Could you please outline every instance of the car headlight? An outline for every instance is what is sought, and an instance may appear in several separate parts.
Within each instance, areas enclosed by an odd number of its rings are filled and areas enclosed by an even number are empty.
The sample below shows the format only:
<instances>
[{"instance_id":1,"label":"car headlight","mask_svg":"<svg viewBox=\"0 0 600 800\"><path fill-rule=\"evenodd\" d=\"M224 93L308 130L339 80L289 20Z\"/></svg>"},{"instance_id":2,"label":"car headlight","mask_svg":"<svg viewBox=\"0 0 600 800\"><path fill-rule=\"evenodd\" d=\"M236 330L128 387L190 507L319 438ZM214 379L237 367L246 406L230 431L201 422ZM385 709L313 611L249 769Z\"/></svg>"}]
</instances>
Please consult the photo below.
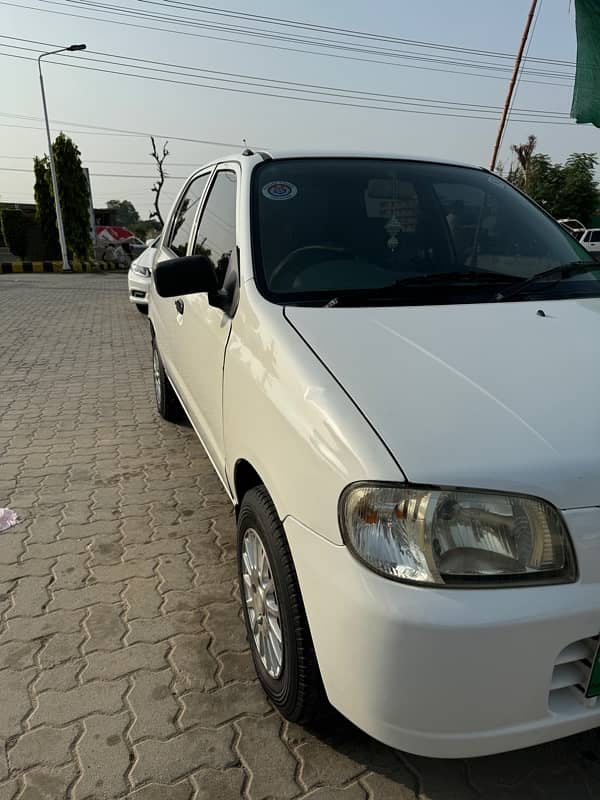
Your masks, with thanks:
<instances>
[{"instance_id":1,"label":"car headlight","mask_svg":"<svg viewBox=\"0 0 600 800\"><path fill-rule=\"evenodd\" d=\"M538 498L483 491L364 483L351 485L342 494L340 500L340 523L344 540L356 557L376 572L394 579L422 584L456 586L485 586L530 583L573 582L576 577L575 561L568 533L558 511L548 503Z\"/></svg>"},{"instance_id":2,"label":"car headlight","mask_svg":"<svg viewBox=\"0 0 600 800\"><path fill-rule=\"evenodd\" d=\"M145 277L150 277L150 269L144 266L133 264L132 267L132 271L135 273Z\"/></svg>"}]
</instances>

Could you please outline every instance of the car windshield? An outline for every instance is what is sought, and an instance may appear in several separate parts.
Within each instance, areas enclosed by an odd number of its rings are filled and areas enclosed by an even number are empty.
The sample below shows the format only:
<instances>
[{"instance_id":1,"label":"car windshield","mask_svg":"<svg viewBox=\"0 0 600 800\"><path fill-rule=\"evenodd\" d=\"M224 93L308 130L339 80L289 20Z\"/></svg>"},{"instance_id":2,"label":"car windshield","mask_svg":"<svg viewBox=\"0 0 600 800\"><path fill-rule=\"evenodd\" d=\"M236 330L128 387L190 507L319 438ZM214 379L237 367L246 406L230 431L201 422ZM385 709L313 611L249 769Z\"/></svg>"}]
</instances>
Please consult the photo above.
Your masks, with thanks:
<instances>
[{"instance_id":1,"label":"car windshield","mask_svg":"<svg viewBox=\"0 0 600 800\"><path fill-rule=\"evenodd\" d=\"M565 264L589 261L590 269L534 281L515 301L531 297L558 298L600 295L599 267L584 248L538 207L500 178L482 169L413 161L353 158L300 158L266 161L255 169L253 178L252 223L255 276L262 293L276 302L321 305L385 303L417 305L443 303L494 302L501 289Z\"/></svg>"}]
</instances>

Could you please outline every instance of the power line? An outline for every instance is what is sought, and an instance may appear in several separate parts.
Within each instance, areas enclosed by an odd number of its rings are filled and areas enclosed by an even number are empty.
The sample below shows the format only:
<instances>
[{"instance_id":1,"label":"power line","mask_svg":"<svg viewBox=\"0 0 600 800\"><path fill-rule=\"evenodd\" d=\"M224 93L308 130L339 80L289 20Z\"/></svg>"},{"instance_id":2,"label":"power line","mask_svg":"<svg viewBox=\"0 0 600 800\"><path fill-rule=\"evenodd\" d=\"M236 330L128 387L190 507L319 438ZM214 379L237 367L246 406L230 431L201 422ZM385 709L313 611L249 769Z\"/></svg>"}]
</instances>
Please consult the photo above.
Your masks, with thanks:
<instances>
[{"instance_id":1,"label":"power line","mask_svg":"<svg viewBox=\"0 0 600 800\"><path fill-rule=\"evenodd\" d=\"M301 28L359 38L367 38L439 50L446 50L456 52L466 52L470 54L499 57L508 59L512 62L514 58L514 54L495 51L489 51L430 42L396 37L351 29L309 23L277 17L238 12L227 9L213 7L190 2L184 2L173 0L137 0L143 3L153 5L164 5L192 10L198 13L245 19L250 19L275 25ZM571 66L575 63L556 59L536 58L529 58L530 61Z\"/></svg>"},{"instance_id":2,"label":"power line","mask_svg":"<svg viewBox=\"0 0 600 800\"><path fill-rule=\"evenodd\" d=\"M501 111L498 106L416 97L347 89L334 86L287 81L277 81L268 77L226 72L164 62L97 51L88 51L89 55L105 56L110 60L80 56L77 61L83 60L92 63L107 63L128 68L130 64L119 64L118 59L135 62L135 68L149 70L177 76L196 77L180 71L185 70L193 72L207 73L210 80L241 85L280 89L327 96L342 97L359 100L373 99L377 102L397 103L435 108L442 107L455 107L459 110L473 110L495 112ZM520 112L549 116L568 117L565 112L553 112L541 109L514 109ZM41 42L3 35L0 35L0 39L7 39L11 41L22 41L47 47L58 47L55 43ZM10 45L2 43L3 47L35 52L41 51L19 45ZM265 86L265 82L271 82L274 86ZM234 80L235 77L247 80ZM145 64L158 65L146 67ZM174 71L163 68L172 67ZM218 76L231 76L225 78Z\"/></svg>"},{"instance_id":3,"label":"power line","mask_svg":"<svg viewBox=\"0 0 600 800\"><path fill-rule=\"evenodd\" d=\"M51 63L63 66L90 71L94 71L126 77L133 77L157 82L211 89L225 92L290 100L350 108L370 110L391 111L398 113L415 114L437 117L468 119L495 120L495 116L486 116L479 114L450 113L441 111L431 111L419 109L376 105L369 103L355 103L338 100L325 99L281 94L272 92L262 92L254 90L212 85L198 82L178 80L150 75L145 75L82 65L74 60L69 62L55 61ZM550 119L543 119L530 118L515 120L520 122L562 125L575 124L570 122L561 122ZM11 53L4 53L0 52L0 56L8 57L31 61L36 59ZM436 107L443 108L448 106L441 105Z\"/></svg>"},{"instance_id":4,"label":"power line","mask_svg":"<svg viewBox=\"0 0 600 800\"><path fill-rule=\"evenodd\" d=\"M459 61L441 56L435 56L385 49L376 49L345 42L336 42L329 39L304 39L294 34L279 32L200 21L193 18L155 12L139 11L127 6L117 6L94 0L68 0L64 3L57 0L38 0L38 2L61 6L74 5L82 10L98 12L104 14L111 13L122 17L146 20L171 24L178 24L217 31L229 34L239 34L256 38L289 42L296 44L321 47L327 49L379 55L391 58L397 58L450 65L479 68L506 73L511 69L505 64L489 64L479 61ZM573 75L527 68L528 74L536 74L541 76L569 78Z\"/></svg>"},{"instance_id":5,"label":"power line","mask_svg":"<svg viewBox=\"0 0 600 800\"><path fill-rule=\"evenodd\" d=\"M400 68L416 69L433 72L439 72L445 75L462 75L470 77L476 77L505 80L504 75L491 75L445 68L428 67L421 64L401 64L393 62L354 56L343 55L339 53L325 53L313 50L296 48L287 46L269 44L262 42L249 42L239 39L233 39L197 33L187 30L176 30L160 27L139 24L118 20L78 14L50 9L29 6L4 0L0 0L0 4L12 7L80 19L140 29L191 37L251 46L255 46L282 51L286 53L297 52L306 55L313 55L325 57L333 57L345 60L366 63L371 63ZM570 88L570 84L533 80L527 80L528 84L549 85ZM51 2L56 5L69 7L67 3L59 3L54 0L39 0L39 2Z\"/></svg>"},{"instance_id":6,"label":"power line","mask_svg":"<svg viewBox=\"0 0 600 800\"><path fill-rule=\"evenodd\" d=\"M157 175L122 174L98 173L90 173L91 177L98 178L114 178L137 179L143 179L149 181L156 181ZM0 171L7 172L27 173L33 175L33 170L24 169L20 168L0 167ZM185 180L187 176L181 176L165 175L165 178L180 180Z\"/></svg>"},{"instance_id":7,"label":"power line","mask_svg":"<svg viewBox=\"0 0 600 800\"><path fill-rule=\"evenodd\" d=\"M85 159L85 164L107 164L133 166L150 166L150 161L128 161L93 159ZM22 160L33 161L33 156L9 155L0 154L0 159ZM196 167L198 162L194 161L195 162L169 162L169 167Z\"/></svg>"},{"instance_id":8,"label":"power line","mask_svg":"<svg viewBox=\"0 0 600 800\"><path fill-rule=\"evenodd\" d=\"M77 122L53 119L49 121L55 126L66 125L71 125L77 127L93 129L90 131L75 131L78 133L94 133L98 131L97 135L113 135L149 138L152 134L157 138L172 141L180 141L188 143L229 147L236 149L241 149L242 143L230 143L205 140L161 134L154 132L120 129L104 126L100 126ZM0 117L14 118L41 122L42 118L38 117L4 112L0 112ZM33 60L26 57L12 56L29 60ZM9 127L30 127L28 126L11 126ZM37 131L38 128L31 128ZM0 122L4 126L9 126Z\"/></svg>"}]
</instances>

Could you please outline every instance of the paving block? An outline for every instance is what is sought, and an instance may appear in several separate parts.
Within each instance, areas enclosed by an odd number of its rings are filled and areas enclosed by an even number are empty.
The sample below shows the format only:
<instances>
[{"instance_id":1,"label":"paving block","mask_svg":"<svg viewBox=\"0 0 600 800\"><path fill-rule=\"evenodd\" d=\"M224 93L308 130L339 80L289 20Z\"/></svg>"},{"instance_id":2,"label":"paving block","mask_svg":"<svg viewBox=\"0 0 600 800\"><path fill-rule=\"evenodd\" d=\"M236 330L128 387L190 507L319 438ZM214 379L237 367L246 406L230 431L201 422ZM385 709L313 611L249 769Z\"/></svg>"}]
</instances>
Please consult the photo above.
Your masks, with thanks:
<instances>
[{"instance_id":1,"label":"paving block","mask_svg":"<svg viewBox=\"0 0 600 800\"><path fill-rule=\"evenodd\" d=\"M167 665L166 657L170 648L170 644L166 641L157 643L140 643L124 647L119 650L107 652L98 651L90 654L87 658L87 665L81 676L81 681L98 680L112 680L143 669L148 670L159 670Z\"/></svg>"},{"instance_id":2,"label":"paving block","mask_svg":"<svg viewBox=\"0 0 600 800\"><path fill-rule=\"evenodd\" d=\"M166 741L151 739L144 740L135 745L137 760L131 773L134 786L150 781L170 784L203 767L211 767L221 769L236 765L237 759L232 750L234 735L233 729L227 726L215 731L206 731L199 729L193 729L177 735Z\"/></svg>"},{"instance_id":3,"label":"paving block","mask_svg":"<svg viewBox=\"0 0 600 800\"><path fill-rule=\"evenodd\" d=\"M240 614L241 609L237 602L231 602L226 604L220 604L216 603L206 607L208 617L205 623L205 627L215 637L214 650L217 654L226 651L244 651L248 649L245 626Z\"/></svg>"},{"instance_id":4,"label":"paving block","mask_svg":"<svg viewBox=\"0 0 600 800\"><path fill-rule=\"evenodd\" d=\"M134 685L128 699L134 715L134 723L130 732L131 738L134 742L145 737L161 738L165 739L176 734L175 720L180 711L180 707L174 695L171 685L173 674L169 668L158 672L141 671L137 673L133 679Z\"/></svg>"},{"instance_id":5,"label":"paving block","mask_svg":"<svg viewBox=\"0 0 600 800\"><path fill-rule=\"evenodd\" d=\"M126 777L130 762L130 753L125 734L130 721L128 712L109 716L93 714L84 720L84 734L77 744L77 753L81 770L81 775L74 787L72 794L73 800L84 800L89 797L98 800L111 800L127 790L128 784Z\"/></svg>"},{"instance_id":6,"label":"paving block","mask_svg":"<svg viewBox=\"0 0 600 800\"><path fill-rule=\"evenodd\" d=\"M250 775L248 793L251 798L263 798L272 796L283 799L295 797L301 790L295 779L297 762L279 736L282 722L278 714L265 718L244 718L235 723L241 734L236 748ZM264 758L267 751L269 758Z\"/></svg>"},{"instance_id":7,"label":"paving block","mask_svg":"<svg viewBox=\"0 0 600 800\"><path fill-rule=\"evenodd\" d=\"M128 581L126 590L124 596L127 606L127 619L130 621L137 618L151 618L159 615L159 610L162 602L162 598L158 591L159 578L155 576L151 578L133 578Z\"/></svg>"},{"instance_id":8,"label":"paving block","mask_svg":"<svg viewBox=\"0 0 600 800\"><path fill-rule=\"evenodd\" d=\"M111 604L119 602L123 584L118 583L114 584L99 584L99 583L72 589L60 589L53 592L53 598L48 607L49 611L61 609L82 609L100 603Z\"/></svg>"},{"instance_id":9,"label":"paving block","mask_svg":"<svg viewBox=\"0 0 600 800\"><path fill-rule=\"evenodd\" d=\"M35 726L45 724L58 726L67 724L96 712L107 714L115 713L121 711L123 707L123 698L129 686L125 680L110 682L91 682L65 692L52 690L44 692L38 696L38 705L31 718L31 725Z\"/></svg>"},{"instance_id":10,"label":"paving block","mask_svg":"<svg viewBox=\"0 0 600 800\"><path fill-rule=\"evenodd\" d=\"M196 772L192 778L193 783L195 784L197 793L194 800L229 800L239 800L243 795L242 793L245 776L244 771L240 768L231 768L224 770L206 769Z\"/></svg>"},{"instance_id":11,"label":"paving block","mask_svg":"<svg viewBox=\"0 0 600 800\"><path fill-rule=\"evenodd\" d=\"M41 766L31 770L24 775L25 790L19 796L19 800L57 800L67 797L68 788L75 779L77 772L74 764L70 763L62 767L54 768Z\"/></svg>"},{"instance_id":12,"label":"paving block","mask_svg":"<svg viewBox=\"0 0 600 800\"><path fill-rule=\"evenodd\" d=\"M210 638L209 634L179 634L170 639L173 646L170 656L170 661L173 666L175 675L175 688L178 693L182 693L190 689L196 689L203 691L215 688L218 684L216 676L218 671L218 663L209 651Z\"/></svg>"},{"instance_id":13,"label":"paving block","mask_svg":"<svg viewBox=\"0 0 600 800\"><path fill-rule=\"evenodd\" d=\"M51 637L40 653L39 659L43 669L50 669L55 666L68 660L79 658L81 654L80 649L86 637L85 631L81 628L72 633L58 633Z\"/></svg>"},{"instance_id":14,"label":"paving block","mask_svg":"<svg viewBox=\"0 0 600 800\"><path fill-rule=\"evenodd\" d=\"M85 621L85 626L89 634L89 638L85 643L83 649L86 654L99 650L119 650L122 646L123 638L126 632L126 626L122 619L123 607L120 603L111 605L95 605L90 608L89 615Z\"/></svg>"},{"instance_id":15,"label":"paving block","mask_svg":"<svg viewBox=\"0 0 600 800\"><path fill-rule=\"evenodd\" d=\"M270 711L271 707L261 687L256 684L234 684L209 692L193 690L184 696L181 701L184 707L181 722L182 728L188 728L198 724L204 727L215 727L232 720L239 716L251 714L262 716Z\"/></svg>"},{"instance_id":16,"label":"paving block","mask_svg":"<svg viewBox=\"0 0 600 800\"><path fill-rule=\"evenodd\" d=\"M21 733L23 720L31 709L32 703L28 688L36 673L35 667L17 671L9 669L0 670L0 697L2 701L0 716L0 741Z\"/></svg>"},{"instance_id":17,"label":"paving block","mask_svg":"<svg viewBox=\"0 0 600 800\"><path fill-rule=\"evenodd\" d=\"M204 631L201 615L197 613L175 612L150 619L135 619L129 623L129 631L126 638L129 645L139 641L150 642L157 642L174 636L179 633L188 633Z\"/></svg>"},{"instance_id":18,"label":"paving block","mask_svg":"<svg viewBox=\"0 0 600 800\"><path fill-rule=\"evenodd\" d=\"M23 771L40 764L51 767L58 766L70 761L71 749L81 732L77 724L62 728L55 728L47 726L40 727L21 736L9 752L9 761L11 769Z\"/></svg>"},{"instance_id":19,"label":"paving block","mask_svg":"<svg viewBox=\"0 0 600 800\"><path fill-rule=\"evenodd\" d=\"M40 693L48 690L65 691L74 688L78 685L78 676L85 663L84 659L78 659L66 661L47 670L42 671L35 683L34 688L36 693Z\"/></svg>"}]
</instances>

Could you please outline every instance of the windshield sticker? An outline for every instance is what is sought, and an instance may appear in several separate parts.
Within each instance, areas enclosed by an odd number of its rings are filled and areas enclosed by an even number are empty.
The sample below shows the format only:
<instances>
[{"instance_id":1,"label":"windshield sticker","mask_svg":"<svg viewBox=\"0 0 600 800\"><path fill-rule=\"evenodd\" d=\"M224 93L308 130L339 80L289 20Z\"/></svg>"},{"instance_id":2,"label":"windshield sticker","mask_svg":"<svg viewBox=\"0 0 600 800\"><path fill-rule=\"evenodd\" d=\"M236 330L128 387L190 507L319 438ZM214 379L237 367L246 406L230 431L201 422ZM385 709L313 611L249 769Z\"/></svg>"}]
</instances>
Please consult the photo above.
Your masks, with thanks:
<instances>
[{"instance_id":1,"label":"windshield sticker","mask_svg":"<svg viewBox=\"0 0 600 800\"><path fill-rule=\"evenodd\" d=\"M290 182L286 181L272 181L262 186L262 195L268 199L275 200L288 200L293 198L298 194L298 190L297 186Z\"/></svg>"}]
</instances>

